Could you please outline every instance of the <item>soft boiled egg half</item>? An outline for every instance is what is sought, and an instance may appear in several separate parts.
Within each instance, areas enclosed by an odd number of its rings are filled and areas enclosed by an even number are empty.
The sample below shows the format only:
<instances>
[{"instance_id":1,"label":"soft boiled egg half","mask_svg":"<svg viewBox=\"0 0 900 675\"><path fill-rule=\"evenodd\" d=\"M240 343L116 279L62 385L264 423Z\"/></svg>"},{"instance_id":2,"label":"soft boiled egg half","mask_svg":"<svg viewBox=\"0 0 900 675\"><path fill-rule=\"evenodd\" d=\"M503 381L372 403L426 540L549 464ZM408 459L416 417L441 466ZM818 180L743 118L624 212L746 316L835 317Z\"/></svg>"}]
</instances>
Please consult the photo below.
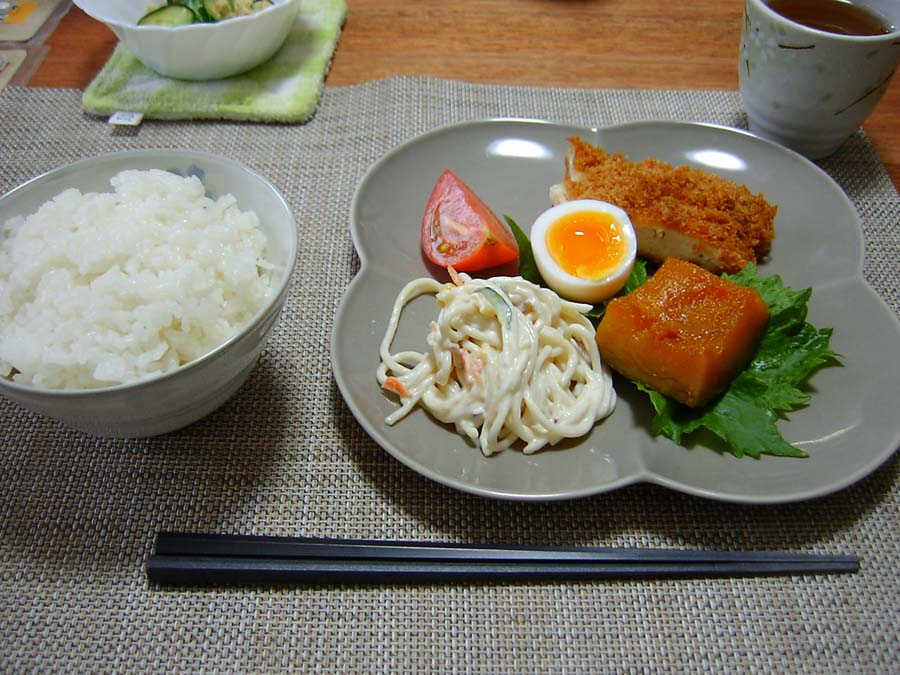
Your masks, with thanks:
<instances>
[{"instance_id":1,"label":"soft boiled egg half","mask_svg":"<svg viewBox=\"0 0 900 675\"><path fill-rule=\"evenodd\" d=\"M546 284L562 297L568 300L593 304L608 299L621 289L631 273L636 258L637 240L633 226L625 211L614 205L602 201L585 199L565 202L549 209L539 216L532 227L530 235L535 262Z\"/></svg>"}]
</instances>

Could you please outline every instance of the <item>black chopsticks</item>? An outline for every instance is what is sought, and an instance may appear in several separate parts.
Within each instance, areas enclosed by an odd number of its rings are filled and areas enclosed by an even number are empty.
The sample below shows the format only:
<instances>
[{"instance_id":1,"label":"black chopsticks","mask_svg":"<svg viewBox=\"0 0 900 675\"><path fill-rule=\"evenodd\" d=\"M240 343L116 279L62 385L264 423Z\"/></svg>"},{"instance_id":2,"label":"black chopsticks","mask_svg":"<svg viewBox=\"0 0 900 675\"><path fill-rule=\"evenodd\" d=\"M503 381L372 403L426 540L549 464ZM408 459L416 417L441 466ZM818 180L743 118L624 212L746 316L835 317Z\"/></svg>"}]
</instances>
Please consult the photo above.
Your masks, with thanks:
<instances>
[{"instance_id":1,"label":"black chopsticks","mask_svg":"<svg viewBox=\"0 0 900 675\"><path fill-rule=\"evenodd\" d=\"M146 566L149 581L164 585L295 584L403 584L469 582L517 582L531 580L564 580L666 578L692 578L715 576L784 575L853 573L859 570L859 559L855 556L756 551L751 552L629 548L488 546L400 541L351 540L162 532L157 536L156 547Z\"/></svg>"}]
</instances>

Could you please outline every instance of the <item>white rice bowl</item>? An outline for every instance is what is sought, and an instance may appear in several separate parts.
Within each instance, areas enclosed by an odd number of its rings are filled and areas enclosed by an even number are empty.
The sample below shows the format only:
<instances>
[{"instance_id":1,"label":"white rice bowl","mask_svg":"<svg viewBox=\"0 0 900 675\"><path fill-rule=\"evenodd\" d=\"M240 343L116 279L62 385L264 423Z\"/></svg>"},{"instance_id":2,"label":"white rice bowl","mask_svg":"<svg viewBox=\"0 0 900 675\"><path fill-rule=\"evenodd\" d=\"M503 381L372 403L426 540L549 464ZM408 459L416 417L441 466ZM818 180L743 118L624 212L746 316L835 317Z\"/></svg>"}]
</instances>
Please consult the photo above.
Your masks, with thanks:
<instances>
[{"instance_id":1,"label":"white rice bowl","mask_svg":"<svg viewBox=\"0 0 900 675\"><path fill-rule=\"evenodd\" d=\"M49 389L80 390L125 384L168 373L216 348L234 335L272 298L271 266L264 258L267 242L254 212L241 210L231 194L211 200L198 177L183 177L164 170L122 170L110 180L115 192L100 193L66 189L33 213L6 220L0 233L0 374L16 383Z\"/></svg>"}]
</instances>

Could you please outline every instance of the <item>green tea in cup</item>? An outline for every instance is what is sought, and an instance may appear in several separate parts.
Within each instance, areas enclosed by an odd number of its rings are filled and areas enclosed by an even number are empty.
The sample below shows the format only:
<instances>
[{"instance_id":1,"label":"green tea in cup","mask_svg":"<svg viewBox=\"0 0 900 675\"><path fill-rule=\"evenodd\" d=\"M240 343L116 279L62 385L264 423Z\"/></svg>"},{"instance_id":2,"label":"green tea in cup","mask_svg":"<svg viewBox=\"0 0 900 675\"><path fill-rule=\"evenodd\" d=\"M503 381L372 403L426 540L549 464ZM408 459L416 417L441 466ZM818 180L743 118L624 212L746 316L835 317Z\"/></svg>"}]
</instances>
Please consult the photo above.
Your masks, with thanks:
<instances>
[{"instance_id":1,"label":"green tea in cup","mask_svg":"<svg viewBox=\"0 0 900 675\"><path fill-rule=\"evenodd\" d=\"M866 36L889 34L893 28L888 21L873 9L845 0L767 0L768 6L783 17L815 29L843 35Z\"/></svg>"},{"instance_id":2,"label":"green tea in cup","mask_svg":"<svg viewBox=\"0 0 900 675\"><path fill-rule=\"evenodd\" d=\"M900 0L855 0L852 4L844 0L745 0L739 68L740 91L751 131L799 152L812 160L822 158L835 152L861 125L876 107L900 62Z\"/></svg>"}]
</instances>

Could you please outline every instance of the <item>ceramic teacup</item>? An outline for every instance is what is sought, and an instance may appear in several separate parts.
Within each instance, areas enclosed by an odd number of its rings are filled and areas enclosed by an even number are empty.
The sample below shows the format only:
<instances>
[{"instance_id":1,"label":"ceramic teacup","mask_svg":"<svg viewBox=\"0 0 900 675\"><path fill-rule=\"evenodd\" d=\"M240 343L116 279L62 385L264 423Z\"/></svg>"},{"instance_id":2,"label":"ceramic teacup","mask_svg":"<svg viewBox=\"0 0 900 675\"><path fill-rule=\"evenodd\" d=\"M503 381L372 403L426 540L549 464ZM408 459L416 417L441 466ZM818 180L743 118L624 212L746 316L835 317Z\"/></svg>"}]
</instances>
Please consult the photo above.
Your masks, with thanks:
<instances>
[{"instance_id":1,"label":"ceramic teacup","mask_svg":"<svg viewBox=\"0 0 900 675\"><path fill-rule=\"evenodd\" d=\"M876 35L849 35L813 28L782 16L767 4L773 0L746 0L739 64L740 91L752 132L791 148L812 159L823 158L835 152L848 137L855 133L877 105L900 62L900 2L896 0L854 0L854 3L874 11L884 19L887 33Z\"/></svg>"}]
</instances>

